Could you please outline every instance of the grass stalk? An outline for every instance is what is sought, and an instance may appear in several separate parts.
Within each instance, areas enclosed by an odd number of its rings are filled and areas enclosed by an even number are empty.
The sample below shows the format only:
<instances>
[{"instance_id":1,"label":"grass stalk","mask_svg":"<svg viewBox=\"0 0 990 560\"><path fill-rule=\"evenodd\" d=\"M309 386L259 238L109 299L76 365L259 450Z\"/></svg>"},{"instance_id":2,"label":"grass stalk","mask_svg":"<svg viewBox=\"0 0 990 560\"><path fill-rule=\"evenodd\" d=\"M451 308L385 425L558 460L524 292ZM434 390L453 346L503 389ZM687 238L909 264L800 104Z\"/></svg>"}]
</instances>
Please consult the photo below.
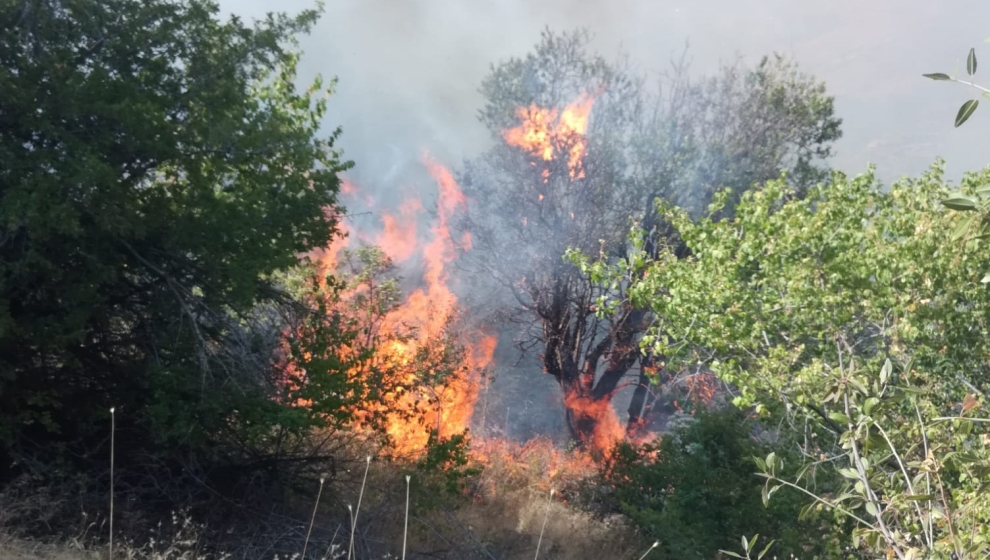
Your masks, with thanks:
<instances>
[{"instance_id":1,"label":"grass stalk","mask_svg":"<svg viewBox=\"0 0 990 560\"><path fill-rule=\"evenodd\" d=\"M304 545L301 556L301 560L305 560L308 546L318 507L325 481L325 477L321 476L319 488L307 533L304 543Z\"/></svg>"},{"instance_id":2,"label":"grass stalk","mask_svg":"<svg viewBox=\"0 0 990 560\"><path fill-rule=\"evenodd\" d=\"M109 409L111 416L111 439L110 462L110 486L109 509L109 533L108 556L108 560L113 560L113 537L114 501L114 486L115 456L115 406Z\"/></svg>"},{"instance_id":3,"label":"grass stalk","mask_svg":"<svg viewBox=\"0 0 990 560\"><path fill-rule=\"evenodd\" d=\"M659 543L659 541L657 541L653 543L653 545L638 559L640 560L644 560L654 549L658 547Z\"/></svg>"},{"instance_id":4,"label":"grass stalk","mask_svg":"<svg viewBox=\"0 0 990 560\"><path fill-rule=\"evenodd\" d=\"M549 494L548 503L540 535L538 540L538 544L536 550L536 554L533 560L538 560L543 537L548 519L550 508L552 504L552 500L555 490L551 489Z\"/></svg>"},{"instance_id":5,"label":"grass stalk","mask_svg":"<svg viewBox=\"0 0 990 560\"><path fill-rule=\"evenodd\" d=\"M366 468L363 479L358 502L353 515L349 548L348 553L348 560L351 560L354 553L354 540L356 525L365 488L368 474L370 467L371 456L369 455L366 459Z\"/></svg>"},{"instance_id":6,"label":"grass stalk","mask_svg":"<svg viewBox=\"0 0 990 560\"><path fill-rule=\"evenodd\" d=\"M402 554L401 560L405 560L406 556L407 540L408 528L410 493L410 484L411 476L406 474L407 489L406 494L406 499L405 516L403 537Z\"/></svg>"}]
</instances>

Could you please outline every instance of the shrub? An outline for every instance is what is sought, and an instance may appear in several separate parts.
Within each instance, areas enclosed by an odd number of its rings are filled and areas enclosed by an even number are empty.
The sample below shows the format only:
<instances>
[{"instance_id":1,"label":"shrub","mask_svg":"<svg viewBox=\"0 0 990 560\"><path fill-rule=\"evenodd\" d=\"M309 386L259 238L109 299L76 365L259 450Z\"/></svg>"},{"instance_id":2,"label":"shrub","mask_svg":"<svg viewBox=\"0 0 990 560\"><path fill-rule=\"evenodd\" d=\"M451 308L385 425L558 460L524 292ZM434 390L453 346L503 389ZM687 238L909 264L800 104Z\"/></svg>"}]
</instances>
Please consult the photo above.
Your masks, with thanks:
<instances>
[{"instance_id":1,"label":"shrub","mask_svg":"<svg viewBox=\"0 0 990 560\"><path fill-rule=\"evenodd\" d=\"M719 549L735 549L738 545L740 535L771 535L778 540L773 551L779 556L797 552L801 558L809 558L824 548L826 524L814 519L798 521L802 501L799 496L777 495L767 508L762 502L760 480L756 475L755 456L766 453L772 446L753 437L754 423L739 409L733 407L722 410L697 413L692 422L679 427L656 444L639 445L621 444L604 471L605 482L615 487L615 505L650 537L659 540L658 553L670 558L715 558Z\"/></svg>"}]
</instances>

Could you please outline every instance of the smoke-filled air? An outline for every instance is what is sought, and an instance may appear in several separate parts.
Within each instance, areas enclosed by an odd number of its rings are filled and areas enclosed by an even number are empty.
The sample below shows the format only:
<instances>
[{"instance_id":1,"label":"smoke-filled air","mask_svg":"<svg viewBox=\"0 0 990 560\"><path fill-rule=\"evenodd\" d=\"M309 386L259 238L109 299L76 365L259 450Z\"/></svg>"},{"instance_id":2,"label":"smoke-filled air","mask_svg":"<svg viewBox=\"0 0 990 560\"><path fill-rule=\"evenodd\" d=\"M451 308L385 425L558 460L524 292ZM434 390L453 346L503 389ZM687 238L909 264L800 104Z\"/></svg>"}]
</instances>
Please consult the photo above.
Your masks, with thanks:
<instances>
[{"instance_id":1,"label":"smoke-filled air","mask_svg":"<svg viewBox=\"0 0 990 560\"><path fill-rule=\"evenodd\" d=\"M974 1L678 2L668 0L449 2L438 0L9 0L0 9L0 558L36 560L640 559L982 559L990 555L990 424L983 405L990 387L990 178L982 136L990 87L981 64L990 7Z\"/></svg>"}]
</instances>

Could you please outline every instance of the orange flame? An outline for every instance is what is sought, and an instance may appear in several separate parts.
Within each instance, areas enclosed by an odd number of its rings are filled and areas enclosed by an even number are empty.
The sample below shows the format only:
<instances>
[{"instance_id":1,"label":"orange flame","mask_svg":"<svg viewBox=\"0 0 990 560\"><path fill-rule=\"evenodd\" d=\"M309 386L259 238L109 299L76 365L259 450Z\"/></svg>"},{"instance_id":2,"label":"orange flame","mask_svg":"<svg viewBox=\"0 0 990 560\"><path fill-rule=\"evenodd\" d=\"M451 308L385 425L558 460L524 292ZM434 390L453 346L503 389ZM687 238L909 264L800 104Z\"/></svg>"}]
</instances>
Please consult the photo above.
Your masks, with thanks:
<instances>
[{"instance_id":1,"label":"orange flame","mask_svg":"<svg viewBox=\"0 0 990 560\"><path fill-rule=\"evenodd\" d=\"M330 246L310 255L324 274L336 270L340 253L353 239L372 240L395 262L404 262L417 255L423 264L422 284L381 320L380 331L384 333L405 333L376 348L373 362L402 377L396 381L416 388L415 392L388 396L398 410L375 410L386 415L384 428L399 455L417 456L426 450L432 430L444 439L462 432L469 427L480 384L480 372L492 362L497 337L474 333L457 342L466 345L464 360L453 372L427 372L428 376L438 376L440 382L427 388L417 377L416 370L442 362L443 342L450 337L450 321L459 314L459 301L449 286L450 276L446 266L457 258L457 249L471 248L471 236L465 235L456 246L449 232L449 220L466 207L466 198L447 169L424 153L422 161L438 186L438 220L430 229L430 238L423 244L417 236L417 220L423 209L422 204L414 198L403 202L396 213L382 213L382 230L374 234L352 230L340 221L340 227L350 236L337 238ZM350 181L343 181L342 192L347 198L356 198L359 190ZM349 296L364 292L362 288L355 288Z\"/></svg>"},{"instance_id":2,"label":"orange flame","mask_svg":"<svg viewBox=\"0 0 990 560\"><path fill-rule=\"evenodd\" d=\"M503 137L508 145L521 148L533 156L548 162L555 160L555 151L566 151L570 180L584 178L583 160L587 147L586 134L590 113L595 100L590 95L582 95L578 100L568 106L558 114L557 109L542 108L534 105L517 109L516 116L522 121L519 126L503 131ZM545 183L549 180L549 169L544 169L541 174Z\"/></svg>"},{"instance_id":3,"label":"orange flame","mask_svg":"<svg viewBox=\"0 0 990 560\"><path fill-rule=\"evenodd\" d=\"M572 390L565 395L565 404L575 417L576 422L586 421L593 426L591 434L583 434L586 443L592 449L603 454L611 452L614 446L625 439L626 432L619 420L611 399L596 399L583 395L579 390Z\"/></svg>"},{"instance_id":4,"label":"orange flame","mask_svg":"<svg viewBox=\"0 0 990 560\"><path fill-rule=\"evenodd\" d=\"M374 244L380 247L394 260L398 262L406 261L415 254L417 247L417 233L416 220L417 216L423 209L422 204L416 199L407 199L399 208L399 217L387 213L382 216L383 226L383 231L376 236Z\"/></svg>"}]
</instances>

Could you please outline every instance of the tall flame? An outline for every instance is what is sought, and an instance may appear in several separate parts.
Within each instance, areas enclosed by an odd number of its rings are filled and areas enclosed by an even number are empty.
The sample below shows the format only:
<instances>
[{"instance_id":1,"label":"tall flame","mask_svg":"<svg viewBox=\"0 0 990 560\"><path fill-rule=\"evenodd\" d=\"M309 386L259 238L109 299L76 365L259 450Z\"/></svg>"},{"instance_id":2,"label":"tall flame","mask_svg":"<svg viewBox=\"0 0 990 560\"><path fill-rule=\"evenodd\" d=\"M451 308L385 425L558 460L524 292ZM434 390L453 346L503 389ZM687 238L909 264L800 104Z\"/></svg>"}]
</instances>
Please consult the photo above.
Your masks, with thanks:
<instances>
[{"instance_id":1,"label":"tall flame","mask_svg":"<svg viewBox=\"0 0 990 560\"><path fill-rule=\"evenodd\" d=\"M449 222L457 213L464 210L467 200L448 169L424 153L422 162L438 186L438 219L429 229L429 239L419 239L417 223L424 206L416 199L408 199L398 206L398 213L382 212L379 232L357 231L340 221L341 228L349 237L336 239L329 247L310 255L325 273L335 270L342 250L357 240L374 242L394 262L401 263L417 257L423 268L420 285L382 319L379 330L384 333L400 333L375 349L373 362L404 378L395 380L407 386L417 386L417 392L387 395L397 410L378 410L386 415L384 428L393 443L395 453L416 457L426 449L432 430L443 439L460 433L469 427L480 385L480 372L492 362L497 337L475 332L457 334L461 337L457 342L465 346L464 362L452 372L444 372L437 385L426 387L416 377L415 371L442 361L442 343L451 336L449 327L460 311L458 299L451 289L448 265L457 258L458 249L470 248L470 236L464 236L457 245L450 235ZM348 198L356 198L359 190L351 181L345 181L341 192ZM372 199L366 197L365 204L373 203ZM362 292L357 287L351 295Z\"/></svg>"}]
</instances>

